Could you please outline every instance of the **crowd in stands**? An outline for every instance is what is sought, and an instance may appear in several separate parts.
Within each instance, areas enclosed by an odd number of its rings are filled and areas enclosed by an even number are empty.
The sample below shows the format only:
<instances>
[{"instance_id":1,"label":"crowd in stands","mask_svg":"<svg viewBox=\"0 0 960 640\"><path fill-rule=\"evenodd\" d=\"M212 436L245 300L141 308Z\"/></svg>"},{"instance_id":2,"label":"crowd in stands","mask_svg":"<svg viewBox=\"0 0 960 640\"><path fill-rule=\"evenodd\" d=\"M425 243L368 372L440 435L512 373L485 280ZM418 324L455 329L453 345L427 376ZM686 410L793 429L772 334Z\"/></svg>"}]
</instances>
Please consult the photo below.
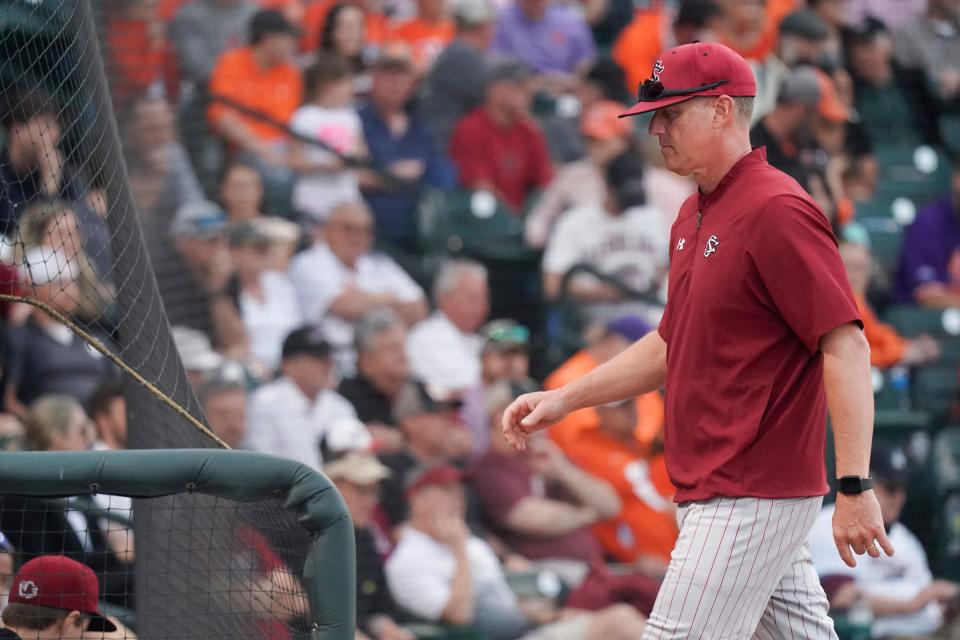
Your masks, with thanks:
<instances>
[{"instance_id":1,"label":"crowd in stands","mask_svg":"<svg viewBox=\"0 0 960 640\"><path fill-rule=\"evenodd\" d=\"M557 387L614 357L658 324L666 299L669 228L694 182L667 172L644 118L619 118L665 48L698 40L722 41L750 61L758 81L750 138L774 164L812 193L836 235L865 327L879 388L929 370L957 376L960 326L911 331L891 311L934 314L960 306L960 1L950 0L113 0L103 22L103 52L123 146L130 191L180 356L212 432L230 447L280 455L325 472L340 490L355 522L358 552L358 639L406 640L410 621L473 628L484 638L639 638L679 532L661 445L665 406L660 393L573 413L519 455L499 437L500 416L512 397L531 389ZM127 423L118 370L53 316L75 317L108 344L117 322L113 300L121 274L112 270L104 189L72 162L55 99L41 87L21 87L0 98L4 141L0 156L0 222L7 238L0 256L0 289L32 295L46 306L5 305L0 440L5 447L52 451L126 448ZM810 544L835 613L872 608L875 637L930 637L957 612L957 583L934 578L927 557L936 546L898 523L907 493L907 468L928 461L901 435L878 445L872 466L897 557L863 560L855 571L839 564L829 536L829 506ZM132 593L133 534L73 507L23 506L3 496L0 508L0 597L12 571L11 557L63 552L96 569L107 595ZM545 569L560 577L564 595L517 596L509 577ZM902 397L912 410L928 409L908 387ZM130 504L114 498L104 506L129 512ZM952 417L933 415L936 429Z\"/></svg>"}]
</instances>

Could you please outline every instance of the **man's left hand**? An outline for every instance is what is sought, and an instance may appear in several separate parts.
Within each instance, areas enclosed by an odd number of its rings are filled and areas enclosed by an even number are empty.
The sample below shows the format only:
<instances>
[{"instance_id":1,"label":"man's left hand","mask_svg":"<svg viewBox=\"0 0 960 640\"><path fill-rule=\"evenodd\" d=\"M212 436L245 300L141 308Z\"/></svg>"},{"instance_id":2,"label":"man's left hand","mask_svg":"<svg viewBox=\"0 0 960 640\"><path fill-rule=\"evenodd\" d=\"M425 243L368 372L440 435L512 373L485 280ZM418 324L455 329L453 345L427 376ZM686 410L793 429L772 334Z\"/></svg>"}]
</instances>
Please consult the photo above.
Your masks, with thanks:
<instances>
[{"instance_id":1,"label":"man's left hand","mask_svg":"<svg viewBox=\"0 0 960 640\"><path fill-rule=\"evenodd\" d=\"M879 505L873 491L869 490L856 495L847 495L838 493L833 520L833 532L834 540L841 558L849 567L855 567L857 563L854 554L859 555L866 553L872 557L879 557L881 548L888 556L894 556L894 548L887 537Z\"/></svg>"}]
</instances>

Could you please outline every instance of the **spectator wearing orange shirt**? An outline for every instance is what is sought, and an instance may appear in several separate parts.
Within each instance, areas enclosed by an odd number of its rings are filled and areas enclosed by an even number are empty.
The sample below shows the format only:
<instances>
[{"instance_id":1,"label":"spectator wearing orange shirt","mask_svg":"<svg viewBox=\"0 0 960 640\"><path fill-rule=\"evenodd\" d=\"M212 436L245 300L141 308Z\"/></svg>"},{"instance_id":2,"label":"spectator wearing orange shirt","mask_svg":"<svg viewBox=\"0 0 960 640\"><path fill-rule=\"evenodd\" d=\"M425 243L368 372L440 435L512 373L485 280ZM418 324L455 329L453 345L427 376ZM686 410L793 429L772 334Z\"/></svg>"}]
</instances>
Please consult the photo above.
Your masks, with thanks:
<instances>
[{"instance_id":1,"label":"spectator wearing orange shirt","mask_svg":"<svg viewBox=\"0 0 960 640\"><path fill-rule=\"evenodd\" d=\"M631 95L635 95L640 84L650 76L652 68L660 53L669 48L696 40L709 41L715 39L712 34L716 29L720 16L720 9L713 0L684 0L671 26L669 15L662 7L636 11L631 23L621 32L612 49L612 57L626 73L628 90Z\"/></svg>"},{"instance_id":2,"label":"spectator wearing orange shirt","mask_svg":"<svg viewBox=\"0 0 960 640\"><path fill-rule=\"evenodd\" d=\"M575 379L583 376L617 355L650 331L649 325L639 316L625 315L608 322L597 335L588 340L588 346L572 356L545 379L544 388L549 389L558 388ZM638 420L636 424L635 434L639 443L648 446L659 438L663 427L664 415L663 400L659 393L653 392L636 398ZM582 432L597 428L600 421L596 409L588 408L573 412L550 429L550 436L568 455Z\"/></svg>"},{"instance_id":3,"label":"spectator wearing orange shirt","mask_svg":"<svg viewBox=\"0 0 960 640\"><path fill-rule=\"evenodd\" d=\"M588 473L607 482L617 491L623 506L619 516L595 524L593 529L605 552L620 562L635 564L640 571L654 578L662 578L679 533L672 498L676 491L669 480L662 454L653 455L636 440L637 405L629 400L598 407L599 428L581 432L568 453L572 462Z\"/></svg>"},{"instance_id":4,"label":"spectator wearing orange shirt","mask_svg":"<svg viewBox=\"0 0 960 640\"><path fill-rule=\"evenodd\" d=\"M879 321L866 299L866 292L872 268L872 262L869 247L861 242L843 241L840 245L840 255L843 260L859 312L864 325L864 334L870 346L870 360L872 367L887 368L900 364L909 366L925 364L937 359L940 354L939 345L933 338L924 334L910 340L900 336L892 326Z\"/></svg>"},{"instance_id":5,"label":"spectator wearing orange shirt","mask_svg":"<svg viewBox=\"0 0 960 640\"><path fill-rule=\"evenodd\" d=\"M456 28L446 8L446 0L417 0L417 16L401 23L389 35L390 40L398 40L409 45L416 68L421 73L429 69L434 60L453 39L456 33Z\"/></svg>"},{"instance_id":6,"label":"spectator wearing orange shirt","mask_svg":"<svg viewBox=\"0 0 960 640\"><path fill-rule=\"evenodd\" d=\"M253 155L262 163L272 166L285 166L287 136L283 128L301 103L302 95L302 83L299 70L293 63L296 30L278 11L263 10L254 15L249 26L249 46L237 48L222 55L215 66L210 82L211 104L208 110L208 119L214 131L238 151ZM275 122L278 126L243 113L217 98L222 98L259 113Z\"/></svg>"},{"instance_id":7,"label":"spectator wearing orange shirt","mask_svg":"<svg viewBox=\"0 0 960 640\"><path fill-rule=\"evenodd\" d=\"M284 129L301 102L303 92L300 71L293 63L296 43L294 27L278 11L264 10L254 15L249 26L249 46L235 49L222 55L212 73L209 85L211 101L207 114L212 130L230 146L235 153L258 168L263 175L268 199L279 207L287 207L294 177L288 161L288 137ZM224 101L229 101L265 117L269 122L235 108Z\"/></svg>"}]
</instances>

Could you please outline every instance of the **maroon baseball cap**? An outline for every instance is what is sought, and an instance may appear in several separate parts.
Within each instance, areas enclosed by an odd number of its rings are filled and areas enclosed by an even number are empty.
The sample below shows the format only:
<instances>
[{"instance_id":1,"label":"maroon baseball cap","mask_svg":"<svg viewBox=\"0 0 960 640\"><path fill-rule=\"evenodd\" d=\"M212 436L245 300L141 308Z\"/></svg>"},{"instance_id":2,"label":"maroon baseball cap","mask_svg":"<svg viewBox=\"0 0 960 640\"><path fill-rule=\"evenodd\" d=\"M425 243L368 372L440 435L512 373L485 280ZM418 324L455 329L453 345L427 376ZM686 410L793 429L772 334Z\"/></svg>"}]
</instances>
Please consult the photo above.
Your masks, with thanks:
<instances>
[{"instance_id":1,"label":"maroon baseball cap","mask_svg":"<svg viewBox=\"0 0 960 640\"><path fill-rule=\"evenodd\" d=\"M61 555L43 555L24 563L14 577L9 596L10 603L38 606L71 611L80 611L90 616L91 621L89 629L93 631L115 631L117 627L98 611L99 582L93 571L83 564Z\"/></svg>"},{"instance_id":2,"label":"maroon baseball cap","mask_svg":"<svg viewBox=\"0 0 960 640\"><path fill-rule=\"evenodd\" d=\"M697 96L756 96L756 81L751 67L739 54L722 44L711 42L695 42L670 49L661 54L654 66L651 78L643 82L638 89L638 104L620 116L624 117L647 112L681 102Z\"/></svg>"},{"instance_id":3,"label":"maroon baseball cap","mask_svg":"<svg viewBox=\"0 0 960 640\"><path fill-rule=\"evenodd\" d=\"M459 484L464 480L464 476L463 472L449 464L437 464L437 465L418 470L411 474L406 483L405 494L409 496L428 486L445 486Z\"/></svg>"}]
</instances>

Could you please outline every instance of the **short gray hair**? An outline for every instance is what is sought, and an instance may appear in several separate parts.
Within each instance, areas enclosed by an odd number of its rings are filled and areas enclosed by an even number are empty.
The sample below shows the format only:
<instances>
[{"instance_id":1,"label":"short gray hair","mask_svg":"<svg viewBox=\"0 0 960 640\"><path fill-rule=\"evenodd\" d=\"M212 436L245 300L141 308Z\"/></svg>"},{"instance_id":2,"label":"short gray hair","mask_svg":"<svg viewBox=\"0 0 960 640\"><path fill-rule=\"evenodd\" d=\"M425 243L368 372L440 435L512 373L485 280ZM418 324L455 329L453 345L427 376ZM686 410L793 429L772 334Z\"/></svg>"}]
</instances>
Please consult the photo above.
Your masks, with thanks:
<instances>
[{"instance_id":1,"label":"short gray hair","mask_svg":"<svg viewBox=\"0 0 960 640\"><path fill-rule=\"evenodd\" d=\"M488 275L486 267L480 263L469 259L454 259L446 262L441 266L433 286L433 294L435 302L442 295L451 291L456 288L462 275L467 274L473 274L483 278L486 282Z\"/></svg>"},{"instance_id":2,"label":"short gray hair","mask_svg":"<svg viewBox=\"0 0 960 640\"><path fill-rule=\"evenodd\" d=\"M736 116L743 124L749 128L752 119L754 108L755 98L751 96L730 96L734 103L735 111Z\"/></svg>"},{"instance_id":3,"label":"short gray hair","mask_svg":"<svg viewBox=\"0 0 960 640\"><path fill-rule=\"evenodd\" d=\"M362 316L357 322L355 329L354 344L358 354L366 353L374 349L377 341L380 336L398 326L405 326L399 315L391 309L386 308L373 311Z\"/></svg>"}]
</instances>

